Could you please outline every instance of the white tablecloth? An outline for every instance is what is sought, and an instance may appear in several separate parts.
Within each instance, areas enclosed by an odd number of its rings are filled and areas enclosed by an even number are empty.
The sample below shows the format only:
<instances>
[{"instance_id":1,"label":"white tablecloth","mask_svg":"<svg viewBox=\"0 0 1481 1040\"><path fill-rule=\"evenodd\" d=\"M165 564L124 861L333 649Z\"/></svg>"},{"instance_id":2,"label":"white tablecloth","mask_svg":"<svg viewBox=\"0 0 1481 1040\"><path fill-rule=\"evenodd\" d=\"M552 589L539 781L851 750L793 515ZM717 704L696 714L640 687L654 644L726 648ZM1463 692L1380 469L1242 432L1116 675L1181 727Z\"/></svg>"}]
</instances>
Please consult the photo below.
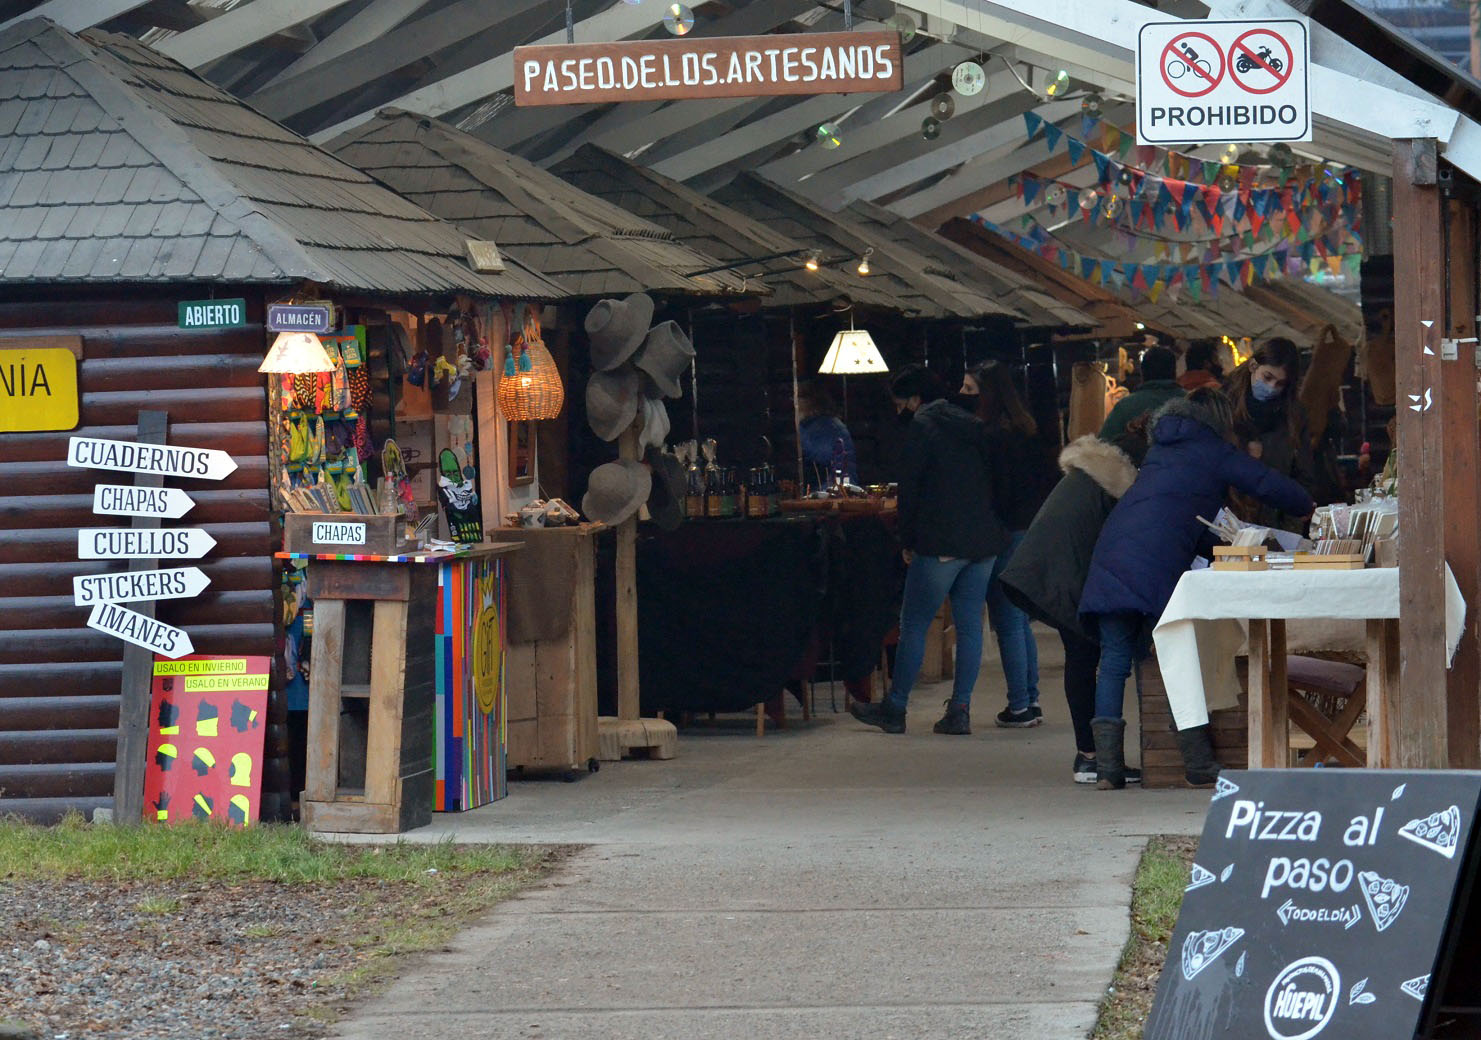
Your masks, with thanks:
<instances>
[{"instance_id":1,"label":"white tablecloth","mask_svg":"<svg viewBox=\"0 0 1481 1040\"><path fill-rule=\"evenodd\" d=\"M1247 619L1288 619L1287 648L1290 653L1317 650L1362 650L1365 620L1399 617L1399 573L1397 568L1371 568L1360 570L1277 570L1246 572L1201 570L1184 573L1153 633L1157 656L1174 719L1179 729L1206 724L1209 710L1236 706L1239 688L1234 659L1245 652ZM1464 624L1466 605L1447 565L1446 572L1446 633L1447 661L1454 656Z\"/></svg>"}]
</instances>

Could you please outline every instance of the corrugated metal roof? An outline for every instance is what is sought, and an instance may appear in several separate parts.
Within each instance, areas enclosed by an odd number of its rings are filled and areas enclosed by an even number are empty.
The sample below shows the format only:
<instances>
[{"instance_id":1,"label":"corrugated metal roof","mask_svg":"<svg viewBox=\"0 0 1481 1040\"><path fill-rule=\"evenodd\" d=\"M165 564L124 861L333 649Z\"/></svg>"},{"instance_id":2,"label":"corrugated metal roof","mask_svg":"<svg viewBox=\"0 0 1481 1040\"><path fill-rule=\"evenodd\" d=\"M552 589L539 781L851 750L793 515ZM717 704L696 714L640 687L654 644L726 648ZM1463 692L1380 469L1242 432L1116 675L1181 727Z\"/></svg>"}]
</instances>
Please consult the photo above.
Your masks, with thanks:
<instances>
[{"instance_id":1,"label":"corrugated metal roof","mask_svg":"<svg viewBox=\"0 0 1481 1040\"><path fill-rule=\"evenodd\" d=\"M388 109L328 143L327 148L443 218L498 242L501 249L560 279L575 295L593 297L644 291L706 295L765 294L770 290L734 271L701 272L726 263L677 241L669 230L584 191L549 172L441 122L409 112Z\"/></svg>"},{"instance_id":2,"label":"corrugated metal roof","mask_svg":"<svg viewBox=\"0 0 1481 1040\"><path fill-rule=\"evenodd\" d=\"M1009 306L984 295L974 289L924 273L931 264L927 258L862 225L845 213L832 213L754 173L744 173L714 193L716 199L743 212L781 234L820 249L826 258L857 258L872 248L870 281L893 295L900 310L918 312L922 317L970 319L996 315L1022 319L1022 315Z\"/></svg>"},{"instance_id":3,"label":"corrugated metal roof","mask_svg":"<svg viewBox=\"0 0 1481 1040\"><path fill-rule=\"evenodd\" d=\"M465 235L173 62L126 36L92 31L76 36L45 19L30 19L0 33L0 128L7 136L0 163L0 284L195 281L250 283L311 282L345 290L554 298L566 296L565 287L513 262L502 273L476 274L464 260Z\"/></svg>"},{"instance_id":4,"label":"corrugated metal roof","mask_svg":"<svg viewBox=\"0 0 1481 1040\"><path fill-rule=\"evenodd\" d=\"M1029 279L1004 267L999 266L887 209L861 199L852 203L847 209L865 226L877 228L886 237L935 261L927 273L972 286L989 296L1000 300L1020 312L1031 325L1053 328L1089 329L1098 324L1094 318L1035 289Z\"/></svg>"},{"instance_id":5,"label":"corrugated metal roof","mask_svg":"<svg viewBox=\"0 0 1481 1040\"><path fill-rule=\"evenodd\" d=\"M869 307L894 308L894 298L876 288L873 280L859 276L847 267L807 271L803 265L810 247L649 168L642 167L589 143L550 169L579 188L666 228L676 239L753 277L759 275L774 292L764 306L783 306L828 302L842 296Z\"/></svg>"}]
</instances>

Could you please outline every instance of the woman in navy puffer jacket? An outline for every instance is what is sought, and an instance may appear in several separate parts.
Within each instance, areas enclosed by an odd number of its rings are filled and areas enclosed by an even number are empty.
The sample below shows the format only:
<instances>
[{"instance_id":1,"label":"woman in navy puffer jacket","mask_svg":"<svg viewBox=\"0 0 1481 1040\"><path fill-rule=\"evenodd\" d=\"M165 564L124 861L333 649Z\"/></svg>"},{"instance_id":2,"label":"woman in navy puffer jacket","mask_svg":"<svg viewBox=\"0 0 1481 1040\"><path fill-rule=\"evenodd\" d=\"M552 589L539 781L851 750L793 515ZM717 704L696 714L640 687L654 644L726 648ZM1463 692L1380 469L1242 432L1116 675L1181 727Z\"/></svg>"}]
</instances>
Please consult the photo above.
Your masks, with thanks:
<instances>
[{"instance_id":1,"label":"woman in navy puffer jacket","mask_svg":"<svg viewBox=\"0 0 1481 1040\"><path fill-rule=\"evenodd\" d=\"M1229 401L1219 389L1208 387L1168 403L1153 420L1151 446L1135 482L1108 517L1097 542L1080 602L1080 615L1099 629L1101 647L1092 730L1097 752L1098 785L1102 790L1125 786L1123 697L1126 679L1180 579L1197 554L1206 530L1197 517L1213 517L1224 504L1231 486L1292 516L1309 516L1316 507L1303 487L1243 452L1231 441L1232 413ZM1178 732L1189 783L1211 784L1218 774L1206 726Z\"/></svg>"}]
</instances>

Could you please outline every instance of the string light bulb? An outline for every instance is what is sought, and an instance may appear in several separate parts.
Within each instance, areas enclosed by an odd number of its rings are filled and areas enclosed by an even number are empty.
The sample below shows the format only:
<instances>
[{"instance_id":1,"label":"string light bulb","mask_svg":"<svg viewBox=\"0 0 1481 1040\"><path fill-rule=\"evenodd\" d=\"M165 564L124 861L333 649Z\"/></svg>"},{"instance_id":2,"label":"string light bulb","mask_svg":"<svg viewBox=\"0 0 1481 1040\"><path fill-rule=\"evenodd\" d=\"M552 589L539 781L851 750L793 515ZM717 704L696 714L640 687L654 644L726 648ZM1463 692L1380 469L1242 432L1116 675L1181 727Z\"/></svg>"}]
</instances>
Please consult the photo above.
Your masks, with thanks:
<instances>
[{"instance_id":1,"label":"string light bulb","mask_svg":"<svg viewBox=\"0 0 1481 1040\"><path fill-rule=\"evenodd\" d=\"M820 251L815 249L809 251L805 263L806 269L810 271L818 271L820 264Z\"/></svg>"},{"instance_id":2,"label":"string light bulb","mask_svg":"<svg viewBox=\"0 0 1481 1040\"><path fill-rule=\"evenodd\" d=\"M864 252L857 267L857 273L861 276L866 276L870 274L871 268L869 262L869 258L873 252L873 247L867 247Z\"/></svg>"}]
</instances>

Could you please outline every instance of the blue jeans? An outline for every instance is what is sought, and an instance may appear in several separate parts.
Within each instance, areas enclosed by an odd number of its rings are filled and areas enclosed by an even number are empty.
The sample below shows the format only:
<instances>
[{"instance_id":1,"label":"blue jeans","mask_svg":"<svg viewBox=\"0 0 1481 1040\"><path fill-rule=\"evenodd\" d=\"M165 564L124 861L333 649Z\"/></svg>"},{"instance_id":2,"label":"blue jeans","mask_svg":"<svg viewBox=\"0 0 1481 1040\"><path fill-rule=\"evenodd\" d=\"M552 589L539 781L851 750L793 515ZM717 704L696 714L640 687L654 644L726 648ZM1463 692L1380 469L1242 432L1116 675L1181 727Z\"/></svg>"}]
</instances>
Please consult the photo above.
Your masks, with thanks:
<instances>
[{"instance_id":1,"label":"blue jeans","mask_svg":"<svg viewBox=\"0 0 1481 1040\"><path fill-rule=\"evenodd\" d=\"M996 637L1008 692L1008 709L1013 712L1020 712L1039 701L1037 647L1028 615L1010 602L998 579L1024 538L1026 530L1012 533L1009 547L994 560L987 596L987 606L990 623Z\"/></svg>"},{"instance_id":2,"label":"blue jeans","mask_svg":"<svg viewBox=\"0 0 1481 1040\"><path fill-rule=\"evenodd\" d=\"M1146 621L1145 615L1134 612L1117 612L1097 615L1100 639L1100 655L1095 688L1095 717L1122 718L1125 684L1137 659L1141 656L1139 644L1140 634Z\"/></svg>"},{"instance_id":3,"label":"blue jeans","mask_svg":"<svg viewBox=\"0 0 1481 1040\"><path fill-rule=\"evenodd\" d=\"M950 596L956 635L956 659L952 703L954 707L968 708L981 663L983 610L993 562L991 557L976 561L916 555L907 570L900 624L900 637L890 691L884 704L893 711L903 712L922 664L928 630L943 601Z\"/></svg>"}]
</instances>

